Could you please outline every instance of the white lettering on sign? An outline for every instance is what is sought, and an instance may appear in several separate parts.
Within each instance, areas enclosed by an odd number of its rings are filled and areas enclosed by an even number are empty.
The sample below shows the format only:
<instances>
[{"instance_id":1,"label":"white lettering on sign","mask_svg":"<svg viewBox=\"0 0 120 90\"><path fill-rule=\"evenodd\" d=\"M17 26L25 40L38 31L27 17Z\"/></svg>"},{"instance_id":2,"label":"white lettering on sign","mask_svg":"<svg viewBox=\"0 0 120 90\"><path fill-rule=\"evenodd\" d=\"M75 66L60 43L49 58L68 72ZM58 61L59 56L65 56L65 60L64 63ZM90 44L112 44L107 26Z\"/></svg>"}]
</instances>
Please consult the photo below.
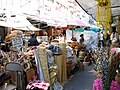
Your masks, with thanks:
<instances>
[{"instance_id":1,"label":"white lettering on sign","mask_svg":"<svg viewBox=\"0 0 120 90\"><path fill-rule=\"evenodd\" d=\"M14 47L19 50L21 50L19 49L23 46L23 42L22 38L17 38L13 40L12 39L12 43L13 47Z\"/></svg>"}]
</instances>

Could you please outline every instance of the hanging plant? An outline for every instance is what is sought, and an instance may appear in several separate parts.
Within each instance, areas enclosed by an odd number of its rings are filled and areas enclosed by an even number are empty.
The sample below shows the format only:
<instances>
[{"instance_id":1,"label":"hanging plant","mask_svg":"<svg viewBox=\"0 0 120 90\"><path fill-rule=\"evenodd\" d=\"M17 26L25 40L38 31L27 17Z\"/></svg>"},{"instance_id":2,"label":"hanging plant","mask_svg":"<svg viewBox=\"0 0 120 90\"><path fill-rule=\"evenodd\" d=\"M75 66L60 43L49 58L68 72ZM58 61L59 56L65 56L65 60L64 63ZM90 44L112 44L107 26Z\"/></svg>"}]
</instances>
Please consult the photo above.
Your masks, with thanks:
<instances>
[{"instance_id":1,"label":"hanging plant","mask_svg":"<svg viewBox=\"0 0 120 90\"><path fill-rule=\"evenodd\" d=\"M108 4L108 0L95 0L97 1L99 6L104 7L102 6L107 6Z\"/></svg>"}]
</instances>

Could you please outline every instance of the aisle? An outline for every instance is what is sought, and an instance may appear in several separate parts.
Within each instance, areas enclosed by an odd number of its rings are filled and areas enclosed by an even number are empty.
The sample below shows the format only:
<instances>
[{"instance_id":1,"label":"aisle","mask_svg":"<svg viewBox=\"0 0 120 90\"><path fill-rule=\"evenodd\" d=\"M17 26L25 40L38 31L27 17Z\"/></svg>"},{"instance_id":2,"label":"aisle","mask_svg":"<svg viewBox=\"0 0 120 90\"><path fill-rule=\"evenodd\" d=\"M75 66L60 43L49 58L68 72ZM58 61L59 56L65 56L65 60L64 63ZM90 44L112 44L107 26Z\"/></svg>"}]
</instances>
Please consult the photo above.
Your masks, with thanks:
<instances>
[{"instance_id":1,"label":"aisle","mask_svg":"<svg viewBox=\"0 0 120 90\"><path fill-rule=\"evenodd\" d=\"M77 71L71 79L71 80L68 81L68 83L66 83L65 87L64 85L64 90L92 90L93 81L96 79L96 72L94 70L94 66L92 65L90 66L85 66L85 70L83 71Z\"/></svg>"}]
</instances>

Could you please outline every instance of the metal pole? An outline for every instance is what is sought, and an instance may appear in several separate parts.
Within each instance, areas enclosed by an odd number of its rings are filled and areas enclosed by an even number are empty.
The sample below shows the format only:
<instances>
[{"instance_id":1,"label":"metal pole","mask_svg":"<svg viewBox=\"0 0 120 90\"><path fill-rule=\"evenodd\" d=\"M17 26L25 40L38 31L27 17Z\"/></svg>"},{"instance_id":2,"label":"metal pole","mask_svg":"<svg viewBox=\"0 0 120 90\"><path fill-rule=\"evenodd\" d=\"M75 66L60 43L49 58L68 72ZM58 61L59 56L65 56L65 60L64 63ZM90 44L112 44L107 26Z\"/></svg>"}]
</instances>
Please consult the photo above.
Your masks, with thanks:
<instances>
[{"instance_id":1,"label":"metal pole","mask_svg":"<svg viewBox=\"0 0 120 90\"><path fill-rule=\"evenodd\" d=\"M75 26L73 26L72 31L72 39L74 36L74 32Z\"/></svg>"},{"instance_id":2,"label":"metal pole","mask_svg":"<svg viewBox=\"0 0 120 90\"><path fill-rule=\"evenodd\" d=\"M74 36L74 31L73 33L74 27L72 30L72 39Z\"/></svg>"}]
</instances>

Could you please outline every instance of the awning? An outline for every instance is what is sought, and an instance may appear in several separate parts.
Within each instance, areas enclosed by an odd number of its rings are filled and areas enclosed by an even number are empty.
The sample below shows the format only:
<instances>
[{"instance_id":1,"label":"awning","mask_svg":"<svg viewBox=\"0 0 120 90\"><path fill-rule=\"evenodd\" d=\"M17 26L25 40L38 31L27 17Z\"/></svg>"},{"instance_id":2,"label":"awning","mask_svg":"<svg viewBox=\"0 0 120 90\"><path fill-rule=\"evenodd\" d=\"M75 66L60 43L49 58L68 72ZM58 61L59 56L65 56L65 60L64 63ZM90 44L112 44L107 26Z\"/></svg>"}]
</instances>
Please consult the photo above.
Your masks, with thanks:
<instances>
[{"instance_id":1,"label":"awning","mask_svg":"<svg viewBox=\"0 0 120 90\"><path fill-rule=\"evenodd\" d=\"M80 5L88 14L93 16L95 19L96 17L97 3L97 1L95 0L76 0ZM112 5L111 6L112 12L112 16L115 16L120 15L120 0L110 0Z\"/></svg>"},{"instance_id":2,"label":"awning","mask_svg":"<svg viewBox=\"0 0 120 90\"><path fill-rule=\"evenodd\" d=\"M90 27L95 28L101 28L95 25L90 25Z\"/></svg>"},{"instance_id":3,"label":"awning","mask_svg":"<svg viewBox=\"0 0 120 90\"><path fill-rule=\"evenodd\" d=\"M33 31L40 31L41 29L34 27L25 17L19 16L14 16L16 17L11 17L8 19L1 21L0 22L0 26L9 27L20 30Z\"/></svg>"},{"instance_id":4,"label":"awning","mask_svg":"<svg viewBox=\"0 0 120 90\"><path fill-rule=\"evenodd\" d=\"M14 29L27 31L41 31L42 29L37 28L33 26L28 26L24 27L15 27Z\"/></svg>"},{"instance_id":5,"label":"awning","mask_svg":"<svg viewBox=\"0 0 120 90\"><path fill-rule=\"evenodd\" d=\"M67 20L66 23L68 25L69 25L82 26L90 26L88 23L83 21L79 19L69 19L71 20Z\"/></svg>"}]
</instances>

